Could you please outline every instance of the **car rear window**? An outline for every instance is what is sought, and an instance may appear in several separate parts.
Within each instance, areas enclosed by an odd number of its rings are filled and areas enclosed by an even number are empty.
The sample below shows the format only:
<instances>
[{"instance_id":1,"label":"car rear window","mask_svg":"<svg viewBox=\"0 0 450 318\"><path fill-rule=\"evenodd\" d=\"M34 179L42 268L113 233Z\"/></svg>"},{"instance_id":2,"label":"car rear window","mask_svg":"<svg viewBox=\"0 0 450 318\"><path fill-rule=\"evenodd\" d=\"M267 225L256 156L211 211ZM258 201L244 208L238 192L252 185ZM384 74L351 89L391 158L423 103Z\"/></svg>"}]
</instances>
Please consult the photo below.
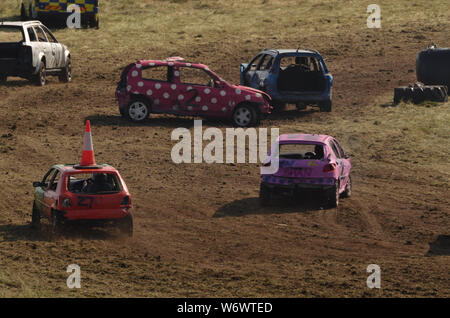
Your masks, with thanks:
<instances>
[{"instance_id":1,"label":"car rear window","mask_svg":"<svg viewBox=\"0 0 450 318\"><path fill-rule=\"evenodd\" d=\"M291 143L287 144L280 144L279 153L280 158L291 159L313 159L320 160L324 158L324 154L323 145L317 144L295 143Z\"/></svg>"},{"instance_id":2,"label":"car rear window","mask_svg":"<svg viewBox=\"0 0 450 318\"><path fill-rule=\"evenodd\" d=\"M117 193L122 191L122 187L119 179L117 175L113 173L79 173L77 174L73 174L69 176L68 181L67 187L69 191L73 193L91 194L110 194Z\"/></svg>"},{"instance_id":3,"label":"car rear window","mask_svg":"<svg viewBox=\"0 0 450 318\"><path fill-rule=\"evenodd\" d=\"M18 27L0 26L0 42L19 42L24 41L23 32L22 34L22 29Z\"/></svg>"}]
</instances>

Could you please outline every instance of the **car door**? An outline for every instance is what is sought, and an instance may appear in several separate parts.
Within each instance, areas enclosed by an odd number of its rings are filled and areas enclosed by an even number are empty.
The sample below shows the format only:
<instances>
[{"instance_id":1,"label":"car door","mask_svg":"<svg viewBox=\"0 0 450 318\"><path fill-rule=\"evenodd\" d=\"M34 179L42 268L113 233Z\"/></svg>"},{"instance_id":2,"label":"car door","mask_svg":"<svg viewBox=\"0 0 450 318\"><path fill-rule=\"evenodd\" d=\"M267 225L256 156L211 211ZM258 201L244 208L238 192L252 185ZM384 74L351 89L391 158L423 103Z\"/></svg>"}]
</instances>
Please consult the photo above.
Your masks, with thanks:
<instances>
[{"instance_id":1,"label":"car door","mask_svg":"<svg viewBox=\"0 0 450 318\"><path fill-rule=\"evenodd\" d=\"M162 113L169 112L174 104L176 103L176 92L173 85L173 67L166 65L150 65L141 68L141 73L142 85L138 81L139 77L133 78L133 72L131 72L131 77L129 77L129 82L132 86L134 82L138 87L141 85L145 88L145 93L152 101L152 112L158 112Z\"/></svg>"},{"instance_id":2,"label":"car door","mask_svg":"<svg viewBox=\"0 0 450 318\"><path fill-rule=\"evenodd\" d=\"M38 40L37 36L33 27L29 26L31 27L27 27L28 41L30 42L26 43L32 47L32 52L33 66L37 66L38 61L39 57L39 53L41 50L41 45Z\"/></svg>"},{"instance_id":3,"label":"car door","mask_svg":"<svg viewBox=\"0 0 450 318\"><path fill-rule=\"evenodd\" d=\"M55 58L55 54L53 54L51 43L48 40L42 28L38 26L33 26L34 29L38 39L40 49L44 54L46 61L46 68L49 69L55 68L55 64L56 60Z\"/></svg>"},{"instance_id":4,"label":"car door","mask_svg":"<svg viewBox=\"0 0 450 318\"><path fill-rule=\"evenodd\" d=\"M245 85L250 87L257 88L258 88L258 84L260 84L255 81L256 72L260 63L264 57L266 55L262 54L259 54L250 62L245 71L244 77L245 83Z\"/></svg>"},{"instance_id":5,"label":"car door","mask_svg":"<svg viewBox=\"0 0 450 318\"><path fill-rule=\"evenodd\" d=\"M47 188L44 193L43 206L43 213L50 217L51 215L52 207L56 206L57 205L58 195L58 184L60 179L61 173L58 169L55 169L55 172L50 180Z\"/></svg>"},{"instance_id":6,"label":"car door","mask_svg":"<svg viewBox=\"0 0 450 318\"><path fill-rule=\"evenodd\" d=\"M44 195L54 174L56 170L55 168L51 168L43 177L41 182L41 186L35 188L34 195L34 201L37 208L41 213L44 213L44 205L45 207L44 199Z\"/></svg>"},{"instance_id":7,"label":"car door","mask_svg":"<svg viewBox=\"0 0 450 318\"><path fill-rule=\"evenodd\" d=\"M252 78L251 81L251 87L254 87L261 90L265 91L265 86L264 82L267 77L268 77L272 67L274 59L274 57L268 54L265 54L261 59L256 67L255 73Z\"/></svg>"},{"instance_id":8,"label":"car door","mask_svg":"<svg viewBox=\"0 0 450 318\"><path fill-rule=\"evenodd\" d=\"M46 35L47 39L49 42L51 46L51 53L54 58L54 63L53 68L62 68L64 63L63 64L64 58L63 53L63 46L59 43L58 42L51 32L45 26L41 26Z\"/></svg>"},{"instance_id":9,"label":"car door","mask_svg":"<svg viewBox=\"0 0 450 318\"><path fill-rule=\"evenodd\" d=\"M340 175L340 183L343 188L347 182L350 173L351 165L350 160L338 142L334 139L333 138L331 142L334 146L333 150L337 151L338 159L340 162L340 166L341 170Z\"/></svg>"},{"instance_id":10,"label":"car door","mask_svg":"<svg viewBox=\"0 0 450 318\"><path fill-rule=\"evenodd\" d=\"M220 87L217 86L218 79L213 76L203 68L191 66L181 66L178 71L180 76L177 76L179 83L177 101L181 112L194 115L213 115L220 113L222 108L224 105L222 96L224 96L223 91Z\"/></svg>"}]
</instances>

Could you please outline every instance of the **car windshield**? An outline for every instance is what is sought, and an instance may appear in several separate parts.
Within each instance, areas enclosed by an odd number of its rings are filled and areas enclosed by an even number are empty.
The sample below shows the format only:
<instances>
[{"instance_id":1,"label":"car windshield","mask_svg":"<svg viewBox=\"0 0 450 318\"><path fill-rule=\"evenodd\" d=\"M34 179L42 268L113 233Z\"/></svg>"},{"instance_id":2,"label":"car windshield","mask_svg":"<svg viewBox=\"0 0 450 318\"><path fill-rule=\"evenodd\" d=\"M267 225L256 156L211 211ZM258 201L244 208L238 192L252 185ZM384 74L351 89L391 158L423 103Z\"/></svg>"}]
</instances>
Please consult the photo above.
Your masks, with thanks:
<instances>
[{"instance_id":1,"label":"car windshield","mask_svg":"<svg viewBox=\"0 0 450 318\"><path fill-rule=\"evenodd\" d=\"M69 191L73 193L94 194L108 194L121 192L122 189L120 181L116 174L112 173L80 173L76 174L69 175L67 187Z\"/></svg>"},{"instance_id":2,"label":"car windshield","mask_svg":"<svg viewBox=\"0 0 450 318\"><path fill-rule=\"evenodd\" d=\"M24 41L24 40L21 28L17 27L5 26L0 26L0 42L19 42Z\"/></svg>"},{"instance_id":3,"label":"car windshield","mask_svg":"<svg viewBox=\"0 0 450 318\"><path fill-rule=\"evenodd\" d=\"M280 158L289 159L313 159L320 160L324 158L324 154L323 145L318 144L296 143L289 143L285 144L280 144L279 154Z\"/></svg>"}]
</instances>

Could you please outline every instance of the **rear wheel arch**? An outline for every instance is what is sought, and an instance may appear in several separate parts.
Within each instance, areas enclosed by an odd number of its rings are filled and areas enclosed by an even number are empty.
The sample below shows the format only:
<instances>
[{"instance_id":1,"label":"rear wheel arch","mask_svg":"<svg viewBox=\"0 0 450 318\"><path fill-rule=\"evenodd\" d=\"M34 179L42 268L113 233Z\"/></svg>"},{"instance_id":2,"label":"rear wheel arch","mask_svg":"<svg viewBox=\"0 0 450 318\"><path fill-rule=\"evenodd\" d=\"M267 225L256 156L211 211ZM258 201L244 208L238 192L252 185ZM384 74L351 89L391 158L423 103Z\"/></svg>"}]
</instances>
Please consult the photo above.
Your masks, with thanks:
<instances>
[{"instance_id":1,"label":"rear wheel arch","mask_svg":"<svg viewBox=\"0 0 450 318\"><path fill-rule=\"evenodd\" d=\"M125 117L132 121L139 122L144 120L149 117L150 114L152 109L152 100L149 98L141 94L131 94L130 96L130 100L128 104L125 109ZM141 104L142 105L137 105L138 111L136 111L142 113L136 117L133 117L133 114L132 110L131 110L136 102L141 102ZM143 111L145 111L143 106L142 104L144 104L147 109L147 114L143 116L141 116ZM134 112L135 115L137 113L135 112ZM138 109L142 109L142 112L141 110Z\"/></svg>"}]
</instances>

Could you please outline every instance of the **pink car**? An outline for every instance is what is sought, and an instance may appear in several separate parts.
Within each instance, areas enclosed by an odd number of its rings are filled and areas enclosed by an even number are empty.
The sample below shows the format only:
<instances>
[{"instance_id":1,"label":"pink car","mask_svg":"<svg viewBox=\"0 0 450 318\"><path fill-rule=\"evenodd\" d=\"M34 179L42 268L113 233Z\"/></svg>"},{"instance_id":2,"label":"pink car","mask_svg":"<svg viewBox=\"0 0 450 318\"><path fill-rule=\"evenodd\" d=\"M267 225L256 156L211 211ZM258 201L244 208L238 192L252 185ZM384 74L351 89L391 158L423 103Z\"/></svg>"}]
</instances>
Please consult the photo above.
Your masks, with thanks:
<instances>
[{"instance_id":1,"label":"pink car","mask_svg":"<svg viewBox=\"0 0 450 318\"><path fill-rule=\"evenodd\" d=\"M352 186L350 175L351 167L350 158L341 147L337 140L330 136L325 135L307 134L285 134L280 136L273 146L263 166L268 167L276 160L276 149L279 149L279 166L278 171L272 174L261 174L260 199L262 205L267 205L270 201L271 195L276 192L281 193L287 193L293 195L297 191L304 189L317 189L322 190L325 195L325 199L330 207L338 207L340 196L347 197L351 196Z\"/></svg>"},{"instance_id":2,"label":"pink car","mask_svg":"<svg viewBox=\"0 0 450 318\"><path fill-rule=\"evenodd\" d=\"M258 125L262 115L269 114L272 108L269 104L270 98L265 92L242 86L233 85L228 83L213 72L206 65L189 63L178 57L173 57L163 61L159 60L138 61L127 66L124 70L117 88L116 95L120 112L123 116L133 121L138 122L145 120L152 113L157 113L222 118L229 118L236 126L245 127Z\"/></svg>"}]
</instances>

